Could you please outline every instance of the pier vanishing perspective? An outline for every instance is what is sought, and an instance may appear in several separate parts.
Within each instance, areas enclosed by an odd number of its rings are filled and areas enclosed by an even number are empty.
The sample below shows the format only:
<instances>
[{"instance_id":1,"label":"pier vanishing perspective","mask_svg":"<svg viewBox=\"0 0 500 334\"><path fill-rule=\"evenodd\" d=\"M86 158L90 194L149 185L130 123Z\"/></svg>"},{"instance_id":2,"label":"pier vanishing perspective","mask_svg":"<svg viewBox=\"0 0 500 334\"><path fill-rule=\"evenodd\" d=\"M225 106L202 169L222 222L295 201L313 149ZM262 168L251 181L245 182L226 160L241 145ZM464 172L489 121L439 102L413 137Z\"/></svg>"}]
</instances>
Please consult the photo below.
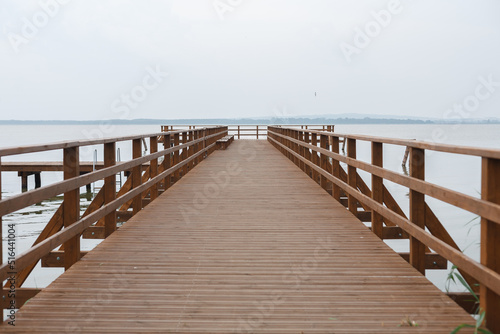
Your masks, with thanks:
<instances>
[{"instance_id":1,"label":"pier vanishing perspective","mask_svg":"<svg viewBox=\"0 0 500 334\"><path fill-rule=\"evenodd\" d=\"M476 308L472 293L443 293L425 277L425 270L447 270L449 261L457 266L460 274L479 298L488 330L500 334L500 150L472 148L407 140L335 133L333 126L260 126L251 127L162 127L162 132L146 135L0 149L0 171L5 171L5 157L61 149L64 181L40 187L0 201L0 217L64 193L64 201L30 248L13 259L4 253L0 274L4 283L2 309L20 309L5 320L0 332L39 333L441 333L449 333L462 324L474 326L477 321L470 315ZM425 178L425 150L480 157L482 165L482 191L479 199L427 182ZM481 216L481 262L477 262L463 254L426 201L428 196ZM409 176L384 169L383 152L388 144L409 148ZM65 267L65 272L43 290L22 286L40 260L43 267ZM104 160L99 168L81 175L79 148L90 145L103 145ZM80 188L101 180L105 182L84 214L80 215ZM409 217L387 188L386 182L396 183L409 189ZM116 163L116 142L131 141L133 159ZM400 239L409 241L409 253L397 253L384 243L383 239ZM372 162L357 159L356 148L359 141L371 143ZM105 239L91 251L80 250L80 238ZM130 171L121 187L117 187L116 174ZM149 140L150 154L143 155L142 140ZM372 182L365 182L357 170L370 173ZM473 327L466 327L460 333L473 333Z\"/></svg>"}]
</instances>

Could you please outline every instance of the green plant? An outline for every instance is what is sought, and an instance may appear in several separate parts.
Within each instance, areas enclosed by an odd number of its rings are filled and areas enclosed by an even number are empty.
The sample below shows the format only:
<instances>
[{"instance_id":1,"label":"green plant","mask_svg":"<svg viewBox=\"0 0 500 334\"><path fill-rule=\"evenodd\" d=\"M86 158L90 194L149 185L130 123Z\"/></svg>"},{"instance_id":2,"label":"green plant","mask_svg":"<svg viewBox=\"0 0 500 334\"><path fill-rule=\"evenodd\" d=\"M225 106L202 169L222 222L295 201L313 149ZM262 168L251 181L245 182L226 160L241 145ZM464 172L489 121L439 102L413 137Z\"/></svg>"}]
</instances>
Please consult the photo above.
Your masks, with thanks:
<instances>
[{"instance_id":1,"label":"green plant","mask_svg":"<svg viewBox=\"0 0 500 334\"><path fill-rule=\"evenodd\" d=\"M474 334L482 333L483 334L494 334L486 329L481 327L484 321L485 315L485 311L479 307L479 298L470 286L460 274L456 272L457 268L456 266L452 266L450 273L448 274L446 288L447 292L449 292L449 288L451 283L452 282L456 283L456 279L465 287L475 300L477 305L475 312L477 315L476 321L474 325L468 324L461 324L454 329L450 334L454 334L458 333L461 329L466 328L474 328Z\"/></svg>"}]
</instances>

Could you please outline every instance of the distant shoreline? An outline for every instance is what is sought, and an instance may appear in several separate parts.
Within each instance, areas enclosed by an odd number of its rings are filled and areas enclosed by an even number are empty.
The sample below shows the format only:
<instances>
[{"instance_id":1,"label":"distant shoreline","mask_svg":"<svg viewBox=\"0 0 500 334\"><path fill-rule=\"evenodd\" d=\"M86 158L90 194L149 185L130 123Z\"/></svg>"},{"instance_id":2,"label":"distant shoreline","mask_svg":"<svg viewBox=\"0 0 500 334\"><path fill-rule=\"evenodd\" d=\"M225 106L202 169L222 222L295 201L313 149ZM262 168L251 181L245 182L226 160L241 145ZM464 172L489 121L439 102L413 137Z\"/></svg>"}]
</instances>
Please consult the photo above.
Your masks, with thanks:
<instances>
[{"instance_id":1,"label":"distant shoreline","mask_svg":"<svg viewBox=\"0 0 500 334\"><path fill-rule=\"evenodd\" d=\"M122 120L118 119L104 120L88 120L84 121L70 120L0 120L0 125L97 125L102 124L125 125L214 125L218 124L231 125L267 125L276 124L287 125L330 124L334 125L343 124L447 124L451 125L462 124L500 124L500 119L474 119L452 120L429 120L389 118L290 118L282 119L278 118L266 119L250 119L246 118L242 119L177 119L173 120L163 119L144 119Z\"/></svg>"}]
</instances>

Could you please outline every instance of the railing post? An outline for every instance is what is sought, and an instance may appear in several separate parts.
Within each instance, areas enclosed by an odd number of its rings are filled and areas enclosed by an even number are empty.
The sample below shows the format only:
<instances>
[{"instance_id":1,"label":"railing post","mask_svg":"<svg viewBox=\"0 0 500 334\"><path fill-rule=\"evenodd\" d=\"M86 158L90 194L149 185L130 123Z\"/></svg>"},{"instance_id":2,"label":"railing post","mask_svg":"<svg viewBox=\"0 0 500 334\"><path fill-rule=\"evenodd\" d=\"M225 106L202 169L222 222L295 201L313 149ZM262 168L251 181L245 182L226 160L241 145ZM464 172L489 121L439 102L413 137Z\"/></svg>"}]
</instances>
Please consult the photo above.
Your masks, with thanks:
<instances>
[{"instance_id":1,"label":"railing post","mask_svg":"<svg viewBox=\"0 0 500 334\"><path fill-rule=\"evenodd\" d=\"M240 127L238 124L237 131L237 136L239 140L240 138Z\"/></svg>"},{"instance_id":2,"label":"railing post","mask_svg":"<svg viewBox=\"0 0 500 334\"><path fill-rule=\"evenodd\" d=\"M171 158L172 154L171 153L167 153L164 157L163 163L164 171L168 170L171 166ZM171 138L170 134L168 134L164 136L164 148L167 149L171 148ZM171 174L169 174L165 177L164 182L164 190L166 191L171 185Z\"/></svg>"},{"instance_id":3,"label":"railing post","mask_svg":"<svg viewBox=\"0 0 500 334\"><path fill-rule=\"evenodd\" d=\"M414 190L410 189L410 220L416 225L425 230L425 195ZM411 147L410 152L410 176L417 179L424 180L425 178L425 150ZM420 272L425 275L425 245L417 239L411 236L410 237L410 264L414 266Z\"/></svg>"},{"instance_id":4,"label":"railing post","mask_svg":"<svg viewBox=\"0 0 500 334\"><path fill-rule=\"evenodd\" d=\"M68 227L75 223L79 218L80 212L79 193L79 189L75 189L64 193L63 212L63 217L64 227ZM79 176L79 147L70 147L63 150L64 179L67 180ZM65 270L67 270L80 259L80 235L77 235L64 243L64 248Z\"/></svg>"},{"instance_id":5,"label":"railing post","mask_svg":"<svg viewBox=\"0 0 500 334\"><path fill-rule=\"evenodd\" d=\"M321 134L320 137L320 144L321 148L328 150L329 148L328 140L328 136ZM321 153L320 158L320 166L323 170L327 171L328 158L325 154ZM327 190L327 179L322 173L320 179L320 184L323 189Z\"/></svg>"},{"instance_id":6,"label":"railing post","mask_svg":"<svg viewBox=\"0 0 500 334\"><path fill-rule=\"evenodd\" d=\"M256 137L258 141L259 138L259 127L257 124L256 129Z\"/></svg>"},{"instance_id":7,"label":"railing post","mask_svg":"<svg viewBox=\"0 0 500 334\"><path fill-rule=\"evenodd\" d=\"M3 262L3 237L2 238L1 236L3 236L3 226L2 216L0 216L0 258L1 259L0 262L4 263ZM1 156L0 159L0 202L2 199L2 169Z\"/></svg>"},{"instance_id":8,"label":"railing post","mask_svg":"<svg viewBox=\"0 0 500 334\"><path fill-rule=\"evenodd\" d=\"M299 155L304 158L305 158L305 151L304 146L303 146L299 144L298 143L299 147ZM304 132L302 131L298 131L298 137L297 139L301 142L303 142L304 134ZM300 161L300 166L301 170L305 172L305 163L302 161Z\"/></svg>"},{"instance_id":9,"label":"railing post","mask_svg":"<svg viewBox=\"0 0 500 334\"><path fill-rule=\"evenodd\" d=\"M340 164L338 160L334 159L332 159L332 174L336 179L340 179ZM339 138L337 137L331 137L332 143L331 147L331 151L338 154L339 152ZM340 202L340 200L341 188L335 184L333 184L332 187L332 195L336 200Z\"/></svg>"},{"instance_id":10,"label":"railing post","mask_svg":"<svg viewBox=\"0 0 500 334\"><path fill-rule=\"evenodd\" d=\"M194 144L194 151L193 153L195 154L199 152L199 143L195 143L197 144ZM193 140L195 140L195 141L199 139L199 132L197 129L194 133L194 136ZM194 165L196 165L200 162L200 158L198 155L198 157L194 159Z\"/></svg>"},{"instance_id":11,"label":"railing post","mask_svg":"<svg viewBox=\"0 0 500 334\"><path fill-rule=\"evenodd\" d=\"M348 166L348 183L353 189L357 189L357 169L349 164ZM347 155L349 158L356 159L357 154L356 145L356 140L349 138L347 141ZM352 195L348 194L348 210L352 213L357 217L357 201Z\"/></svg>"},{"instance_id":12,"label":"railing post","mask_svg":"<svg viewBox=\"0 0 500 334\"><path fill-rule=\"evenodd\" d=\"M481 264L500 274L500 224L481 218ZM482 158L482 174L481 199L496 204L500 204L500 159ZM494 333L500 333L500 296L495 293L483 285L480 285L480 306L485 312L486 327Z\"/></svg>"},{"instance_id":13,"label":"railing post","mask_svg":"<svg viewBox=\"0 0 500 334\"><path fill-rule=\"evenodd\" d=\"M105 178L104 185L104 203L105 205L110 203L116 199L116 174ZM104 144L104 167L110 167L116 165L116 142ZM105 224L104 228L105 234L105 238L112 234L116 229L116 209L112 212L105 216Z\"/></svg>"},{"instance_id":14,"label":"railing post","mask_svg":"<svg viewBox=\"0 0 500 334\"><path fill-rule=\"evenodd\" d=\"M299 145L295 143L292 143L292 148L295 153L299 153ZM292 130L292 138L296 140L298 139L298 131L296 130ZM298 158L294 155L294 161L297 167L298 166L300 169L300 159Z\"/></svg>"},{"instance_id":15,"label":"railing post","mask_svg":"<svg viewBox=\"0 0 500 334\"><path fill-rule=\"evenodd\" d=\"M157 176L158 174L158 159L154 159L150 161L150 177L151 179ZM151 137L150 138L150 153L152 154L158 152L158 138L157 136L153 136ZM158 183L157 183L150 188L150 197L151 201L152 201L158 197Z\"/></svg>"},{"instance_id":16,"label":"railing post","mask_svg":"<svg viewBox=\"0 0 500 334\"><path fill-rule=\"evenodd\" d=\"M178 150L174 152L173 158L173 162L174 166L178 164L180 161L180 154L179 150ZM175 147L179 146L180 142L180 135L179 133L175 133L174 136L174 147ZM180 176L180 169L177 169L174 174L174 177L175 181L179 180Z\"/></svg>"},{"instance_id":17,"label":"railing post","mask_svg":"<svg viewBox=\"0 0 500 334\"><path fill-rule=\"evenodd\" d=\"M311 161L311 153L309 148L305 147L304 150L304 157L307 159L305 160ZM304 132L303 141L304 143L309 144L309 132L307 131ZM311 177L311 170L310 166L306 164L305 167L305 171L308 176Z\"/></svg>"},{"instance_id":18,"label":"railing post","mask_svg":"<svg viewBox=\"0 0 500 334\"><path fill-rule=\"evenodd\" d=\"M372 174L372 199L383 205L383 179L380 177ZM374 166L383 167L383 144L379 142L372 142L372 163ZM383 219L381 215L372 210L371 221L372 232L376 235L381 239L383 239Z\"/></svg>"},{"instance_id":19,"label":"railing post","mask_svg":"<svg viewBox=\"0 0 500 334\"><path fill-rule=\"evenodd\" d=\"M132 189L136 188L142 184L142 166L140 165L132 168ZM132 155L133 159L136 159L142 157L142 147L141 138L132 140ZM138 194L133 200L132 206L134 215L139 212L142 208L142 194Z\"/></svg>"},{"instance_id":20,"label":"railing post","mask_svg":"<svg viewBox=\"0 0 500 334\"><path fill-rule=\"evenodd\" d=\"M312 153L312 160L313 164L318 165L318 156L317 151L313 150L312 149L311 155ZM316 149L317 145L317 134L315 133L311 133L311 145L313 145ZM312 177L315 182L318 182L318 177L319 175L317 171L313 169L312 172Z\"/></svg>"}]
</instances>

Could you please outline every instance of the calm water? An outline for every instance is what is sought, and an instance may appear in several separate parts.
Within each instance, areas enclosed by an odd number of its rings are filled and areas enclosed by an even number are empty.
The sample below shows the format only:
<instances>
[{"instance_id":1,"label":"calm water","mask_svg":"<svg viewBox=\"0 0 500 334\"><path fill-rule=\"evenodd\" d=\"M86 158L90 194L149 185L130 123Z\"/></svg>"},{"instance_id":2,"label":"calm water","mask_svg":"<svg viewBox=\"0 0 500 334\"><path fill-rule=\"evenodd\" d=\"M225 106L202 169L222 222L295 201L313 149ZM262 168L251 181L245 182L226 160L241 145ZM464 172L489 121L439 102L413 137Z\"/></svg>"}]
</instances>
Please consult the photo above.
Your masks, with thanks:
<instances>
[{"instance_id":1,"label":"calm water","mask_svg":"<svg viewBox=\"0 0 500 334\"><path fill-rule=\"evenodd\" d=\"M500 149L500 125L338 125L334 130L339 133L358 134L366 134L387 137L414 139L441 142L452 144ZM0 126L0 147L46 143L67 140L95 138L101 136L107 137L159 132L160 127L155 125L128 126L114 126L110 129L93 125L83 126ZM480 159L434 152L427 152L426 161L426 180L476 197L480 197ZM465 253L477 260L479 259L479 219L473 215L431 198L427 198L428 203ZM17 254L30 247L61 202L62 198L55 198L4 217L3 225L13 222L17 222ZM38 268L24 286L29 287L44 287L62 272L61 268ZM384 166L399 173L405 172L401 165L405 148L394 146L384 146ZM18 156L6 157L1 161L62 161L62 151L51 151L41 153ZM20 193L20 180L15 173L4 172L2 176L2 196L7 197ZM386 185L406 213L408 213L408 190L404 188L385 181ZM427 275L439 288L444 289L447 271L427 271ZM92 161L95 148L98 153L98 160L102 160L102 146L81 148L81 161ZM369 143L358 142L358 158L365 161L370 161ZM42 185L46 185L62 180L62 173L42 173ZM131 155L130 141L116 145L120 148L122 161L130 159ZM408 251L408 241L386 241L389 245L398 251ZM82 240L82 249L90 250L100 241ZM360 172L364 180L370 185L370 175ZM84 209L90 202L83 197L81 202ZM29 189L34 188L34 181L30 176L29 181ZM80 191L85 194L85 187ZM6 246L4 242L4 255Z\"/></svg>"}]
</instances>

